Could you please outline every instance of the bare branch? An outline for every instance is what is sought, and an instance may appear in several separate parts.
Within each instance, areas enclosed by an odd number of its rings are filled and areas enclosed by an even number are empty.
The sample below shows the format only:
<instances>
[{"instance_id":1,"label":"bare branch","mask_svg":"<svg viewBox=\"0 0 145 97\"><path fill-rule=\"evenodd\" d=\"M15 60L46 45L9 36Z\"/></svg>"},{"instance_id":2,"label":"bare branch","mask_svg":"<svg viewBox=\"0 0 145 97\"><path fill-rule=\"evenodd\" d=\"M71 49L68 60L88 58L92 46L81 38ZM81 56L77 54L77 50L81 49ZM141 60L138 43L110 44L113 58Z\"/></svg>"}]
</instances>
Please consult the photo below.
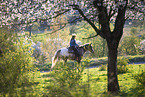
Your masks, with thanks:
<instances>
[{"instance_id":1,"label":"bare branch","mask_svg":"<svg viewBox=\"0 0 145 97\"><path fill-rule=\"evenodd\" d=\"M97 36L98 36L98 34L96 35L85 38L81 38L84 39L88 39L93 38Z\"/></svg>"},{"instance_id":2,"label":"bare branch","mask_svg":"<svg viewBox=\"0 0 145 97\"><path fill-rule=\"evenodd\" d=\"M96 32L99 36L100 34L100 30L98 30L94 23L93 23L87 18L83 12L79 7L78 5L69 5L72 6L76 11L77 9L80 14L84 19L84 20L88 22Z\"/></svg>"},{"instance_id":3,"label":"bare branch","mask_svg":"<svg viewBox=\"0 0 145 97\"><path fill-rule=\"evenodd\" d=\"M45 33L44 35L56 33L58 31L64 28L66 25L64 25L64 26L60 28L49 33Z\"/></svg>"},{"instance_id":4,"label":"bare branch","mask_svg":"<svg viewBox=\"0 0 145 97\"><path fill-rule=\"evenodd\" d=\"M110 5L109 17L110 19L111 17L111 12L113 11L112 6L113 8L113 3L111 7Z\"/></svg>"},{"instance_id":5,"label":"bare branch","mask_svg":"<svg viewBox=\"0 0 145 97\"><path fill-rule=\"evenodd\" d=\"M123 33L123 29L125 22L125 13L127 8L128 0L126 0L126 3L124 7L119 7L118 10L118 14L116 18L114 32L113 30L113 35L118 38L122 38L121 37Z\"/></svg>"},{"instance_id":6,"label":"bare branch","mask_svg":"<svg viewBox=\"0 0 145 97\"><path fill-rule=\"evenodd\" d=\"M116 12L117 11L112 9L114 8L111 7L113 7L113 3L110 7L109 16L108 14L109 21L110 19ZM112 12L113 11L113 14ZM112 13L112 14L111 15L111 13Z\"/></svg>"}]
</instances>

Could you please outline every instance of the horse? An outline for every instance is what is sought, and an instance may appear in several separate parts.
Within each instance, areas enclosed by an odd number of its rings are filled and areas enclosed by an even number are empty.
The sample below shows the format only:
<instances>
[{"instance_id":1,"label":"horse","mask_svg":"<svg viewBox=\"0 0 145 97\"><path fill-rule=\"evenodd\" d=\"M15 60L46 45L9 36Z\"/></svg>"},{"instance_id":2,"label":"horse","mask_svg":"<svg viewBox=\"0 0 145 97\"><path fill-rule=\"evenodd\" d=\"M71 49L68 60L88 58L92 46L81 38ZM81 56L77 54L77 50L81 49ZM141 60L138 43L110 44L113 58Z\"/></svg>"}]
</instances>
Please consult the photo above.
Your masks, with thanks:
<instances>
[{"instance_id":1,"label":"horse","mask_svg":"<svg viewBox=\"0 0 145 97\"><path fill-rule=\"evenodd\" d=\"M65 64L69 58L69 60L74 60L78 62L79 63L80 63L83 55L86 51L91 51L89 52L94 53L94 50L91 44L92 43L88 43L86 44L85 44L81 46L78 47L78 50L80 54L80 56L77 60L77 58L75 58L75 54L71 52L69 52L69 48L61 48L61 49L56 51L55 54L52 58L52 64L51 69L55 66L56 62L61 59L64 60Z\"/></svg>"}]
</instances>

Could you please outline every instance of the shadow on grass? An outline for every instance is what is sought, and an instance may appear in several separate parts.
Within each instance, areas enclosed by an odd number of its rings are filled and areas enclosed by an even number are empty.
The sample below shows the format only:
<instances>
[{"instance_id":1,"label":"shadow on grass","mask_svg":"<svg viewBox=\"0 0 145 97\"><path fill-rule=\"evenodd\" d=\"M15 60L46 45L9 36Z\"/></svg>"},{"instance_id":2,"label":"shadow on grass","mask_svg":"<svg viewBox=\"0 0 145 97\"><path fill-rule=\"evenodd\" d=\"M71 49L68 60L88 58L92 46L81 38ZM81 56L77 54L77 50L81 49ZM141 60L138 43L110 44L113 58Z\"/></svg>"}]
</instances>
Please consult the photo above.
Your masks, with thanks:
<instances>
[{"instance_id":1,"label":"shadow on grass","mask_svg":"<svg viewBox=\"0 0 145 97\"><path fill-rule=\"evenodd\" d=\"M138 86L130 88L128 91L121 91L118 95L118 96L125 97L145 97L145 87L141 85L138 85Z\"/></svg>"},{"instance_id":2,"label":"shadow on grass","mask_svg":"<svg viewBox=\"0 0 145 97\"><path fill-rule=\"evenodd\" d=\"M43 73L42 78L53 77L55 75L53 74L44 74Z\"/></svg>"},{"instance_id":3,"label":"shadow on grass","mask_svg":"<svg viewBox=\"0 0 145 97\"><path fill-rule=\"evenodd\" d=\"M52 79L49 79L45 80L45 82L53 82L53 80Z\"/></svg>"},{"instance_id":4,"label":"shadow on grass","mask_svg":"<svg viewBox=\"0 0 145 97\"><path fill-rule=\"evenodd\" d=\"M26 87L24 86L29 87L30 87L34 85L38 85L40 83L38 82L26 82L28 83L23 83L17 87L21 88L19 87Z\"/></svg>"}]
</instances>

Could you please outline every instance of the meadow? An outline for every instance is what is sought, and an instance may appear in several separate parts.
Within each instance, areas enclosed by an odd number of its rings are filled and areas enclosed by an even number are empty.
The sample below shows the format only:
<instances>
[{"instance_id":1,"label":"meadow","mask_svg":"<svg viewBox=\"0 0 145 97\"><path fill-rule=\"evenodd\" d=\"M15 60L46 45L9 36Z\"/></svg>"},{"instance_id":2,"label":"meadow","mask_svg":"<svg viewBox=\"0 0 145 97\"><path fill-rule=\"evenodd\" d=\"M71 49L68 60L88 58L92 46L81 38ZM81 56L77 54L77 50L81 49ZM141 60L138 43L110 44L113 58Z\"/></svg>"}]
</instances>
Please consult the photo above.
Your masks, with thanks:
<instances>
[{"instance_id":1,"label":"meadow","mask_svg":"<svg viewBox=\"0 0 145 97\"><path fill-rule=\"evenodd\" d=\"M64 64L60 62L60 64L55 67L52 71L46 72L41 72L39 71L31 74L35 75L33 79L34 79L32 83L29 85L28 83L25 87L17 89L17 95L21 95L39 97L141 97L145 96L145 89L144 85L145 73L145 64L136 64L138 65L133 64L127 65L128 70L127 72L122 74L118 74L118 79L120 87L120 92L116 94L112 94L107 92L107 70L106 65L101 66L97 68L88 68L83 66L86 65L86 62L81 64L81 66L78 66L77 62L72 65L68 64ZM19 94L19 93L23 93L24 94ZM102 68L103 66L103 70Z\"/></svg>"},{"instance_id":2,"label":"meadow","mask_svg":"<svg viewBox=\"0 0 145 97\"><path fill-rule=\"evenodd\" d=\"M107 92L107 65L106 67L107 61L107 51L105 42L99 36L93 39L85 40L81 39L90 35L94 35L94 31L91 29L76 29L77 35L78 35L77 40L82 40L83 44L92 42L95 52L96 57L89 54L85 56L82 61L81 65L78 65L75 61L70 61L66 64L60 61L56 65L54 69L50 72L51 63L51 59L54 54L56 50L62 47L67 47L70 37L69 29L67 28L57 33L54 33L54 35L45 33L37 34L32 34L31 38L28 37L29 31L23 35L18 36L20 40L15 39L15 37L8 33L10 31L5 31L5 29L0 30L2 34L1 34L1 47L3 47L3 51L4 53L2 57L0 57L1 61L0 62L0 78L1 76L0 83L0 97L114 97L112 96L119 97L141 97L145 96L145 63L144 65L145 59L145 55L141 54L138 49L130 50L129 54L120 50L119 57L124 65L118 66L119 68L118 79L120 87L120 92L116 94L112 94ZM45 53L37 58L32 58L32 51L30 52L32 41L28 41L32 39L34 43L41 42L42 44L42 48ZM130 63L138 62L142 62L142 64L133 64L127 65L123 58L127 58ZM131 29L127 26L124 30L124 37L130 33L129 30ZM64 45L60 44L57 38L66 39L61 41L67 44ZM131 55L133 51L138 51L132 55ZM22 45L25 41L27 45ZM14 44L11 40L15 40ZM129 49L133 48L132 45ZM58 36L58 33L62 33ZM26 37L29 40L25 40ZM121 48L124 48L128 45L124 45L126 46ZM144 30L140 31L143 33ZM138 33L136 36L140 34ZM65 37L69 35L69 37Z\"/></svg>"}]
</instances>

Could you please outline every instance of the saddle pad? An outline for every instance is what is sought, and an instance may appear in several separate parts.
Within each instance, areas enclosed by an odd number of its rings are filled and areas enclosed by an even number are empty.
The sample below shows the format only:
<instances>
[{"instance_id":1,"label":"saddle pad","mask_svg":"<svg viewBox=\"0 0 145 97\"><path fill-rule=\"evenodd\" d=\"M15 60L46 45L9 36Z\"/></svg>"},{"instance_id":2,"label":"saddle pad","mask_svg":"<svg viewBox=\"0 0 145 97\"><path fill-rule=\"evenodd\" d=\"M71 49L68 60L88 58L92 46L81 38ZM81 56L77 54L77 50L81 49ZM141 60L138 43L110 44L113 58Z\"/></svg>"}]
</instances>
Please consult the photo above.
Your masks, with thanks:
<instances>
[{"instance_id":1,"label":"saddle pad","mask_svg":"<svg viewBox=\"0 0 145 97\"><path fill-rule=\"evenodd\" d=\"M68 52L70 53L74 53L74 50L70 47L68 47Z\"/></svg>"}]
</instances>

